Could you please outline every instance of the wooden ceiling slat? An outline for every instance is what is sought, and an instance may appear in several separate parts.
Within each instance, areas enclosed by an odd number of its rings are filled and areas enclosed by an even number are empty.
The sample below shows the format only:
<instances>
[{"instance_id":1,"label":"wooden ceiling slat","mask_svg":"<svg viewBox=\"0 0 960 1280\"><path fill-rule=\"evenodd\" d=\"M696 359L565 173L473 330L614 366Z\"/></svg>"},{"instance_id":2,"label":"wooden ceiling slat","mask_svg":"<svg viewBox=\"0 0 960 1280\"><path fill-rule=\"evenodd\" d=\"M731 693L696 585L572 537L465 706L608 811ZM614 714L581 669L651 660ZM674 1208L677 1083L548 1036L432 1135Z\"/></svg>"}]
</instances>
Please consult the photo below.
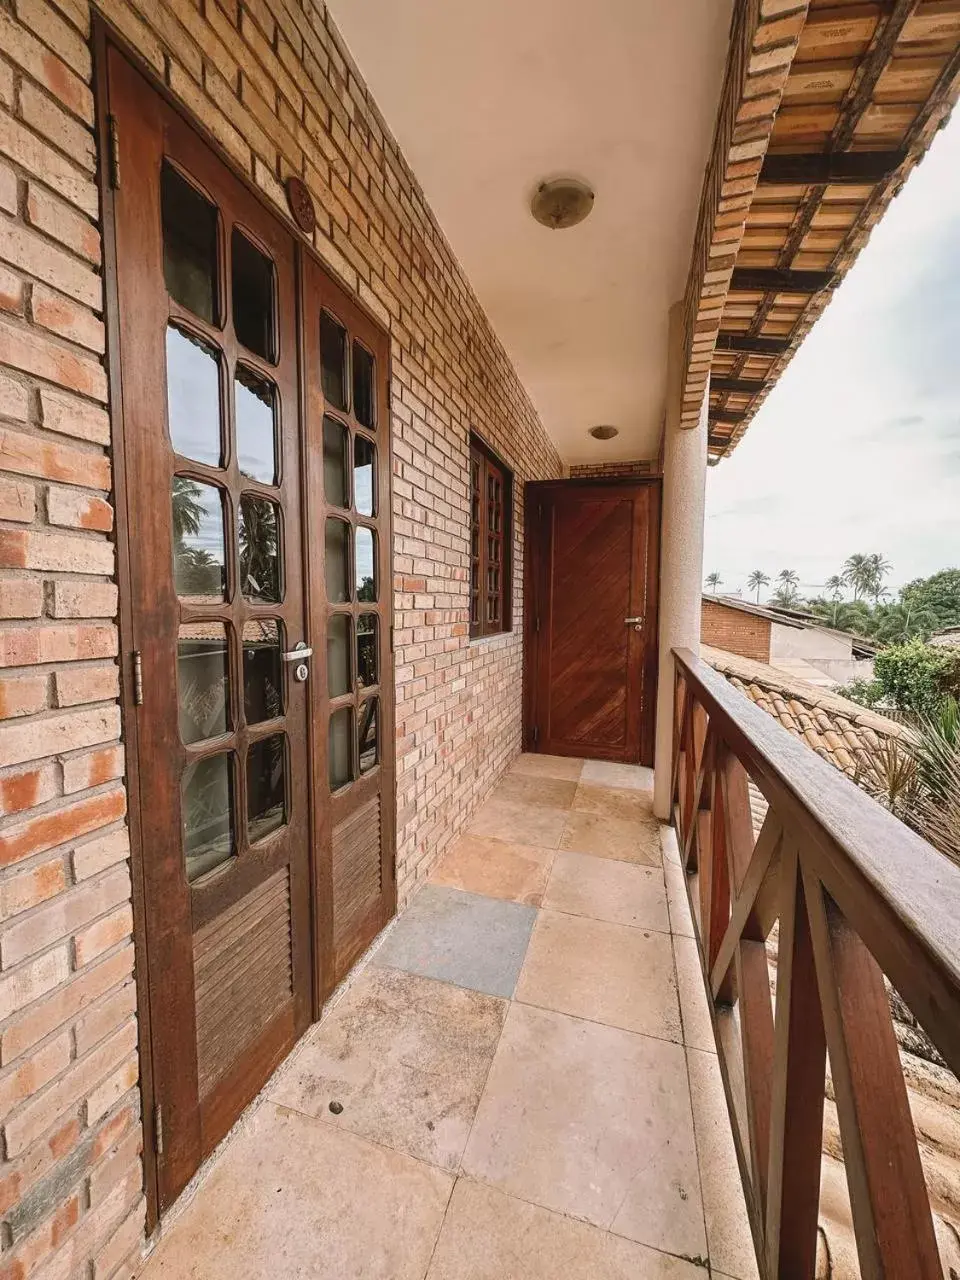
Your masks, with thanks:
<instances>
[{"instance_id":1,"label":"wooden ceiling slat","mask_svg":"<svg viewBox=\"0 0 960 1280\"><path fill-rule=\"evenodd\" d=\"M732 275L730 287L732 291L758 291L762 293L810 295L833 285L833 275L829 272L805 272L786 269L769 269L735 268Z\"/></svg>"},{"instance_id":2,"label":"wooden ceiling slat","mask_svg":"<svg viewBox=\"0 0 960 1280\"><path fill-rule=\"evenodd\" d=\"M822 185L877 183L888 177L902 165L906 157L899 151L869 151L861 152L767 154L762 164L759 181L761 185L776 185L800 183Z\"/></svg>"}]
</instances>

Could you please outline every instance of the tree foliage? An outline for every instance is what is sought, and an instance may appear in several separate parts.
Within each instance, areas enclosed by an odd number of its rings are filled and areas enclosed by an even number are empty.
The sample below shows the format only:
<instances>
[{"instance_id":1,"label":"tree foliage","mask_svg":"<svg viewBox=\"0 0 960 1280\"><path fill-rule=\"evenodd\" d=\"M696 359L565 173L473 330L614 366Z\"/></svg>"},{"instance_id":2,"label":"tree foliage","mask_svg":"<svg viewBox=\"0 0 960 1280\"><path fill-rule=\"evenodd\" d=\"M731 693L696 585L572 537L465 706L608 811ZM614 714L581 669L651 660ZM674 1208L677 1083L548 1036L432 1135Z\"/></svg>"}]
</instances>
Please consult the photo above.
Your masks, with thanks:
<instances>
[{"instance_id":1,"label":"tree foliage","mask_svg":"<svg viewBox=\"0 0 960 1280\"><path fill-rule=\"evenodd\" d=\"M960 569L952 568L943 570L927 578L915 579L902 588L900 594L901 601L928 610L936 619L936 628L960 624Z\"/></svg>"},{"instance_id":2,"label":"tree foliage","mask_svg":"<svg viewBox=\"0 0 960 1280\"><path fill-rule=\"evenodd\" d=\"M946 699L960 697L960 650L929 646L916 637L902 644L891 645L879 651L874 666L874 680L869 682L857 681L842 692L868 706L888 705L916 719L934 718L940 715Z\"/></svg>"}]
</instances>

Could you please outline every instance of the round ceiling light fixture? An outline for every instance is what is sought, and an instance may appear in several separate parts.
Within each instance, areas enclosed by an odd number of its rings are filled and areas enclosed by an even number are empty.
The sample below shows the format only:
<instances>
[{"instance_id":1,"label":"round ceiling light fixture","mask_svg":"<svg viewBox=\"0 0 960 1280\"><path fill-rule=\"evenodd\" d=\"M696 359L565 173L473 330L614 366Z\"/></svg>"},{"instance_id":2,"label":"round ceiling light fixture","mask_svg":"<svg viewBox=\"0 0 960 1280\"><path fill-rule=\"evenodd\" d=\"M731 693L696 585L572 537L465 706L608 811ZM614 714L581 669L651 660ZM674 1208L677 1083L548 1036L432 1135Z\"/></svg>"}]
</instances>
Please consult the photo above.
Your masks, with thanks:
<instances>
[{"instance_id":1,"label":"round ceiling light fixture","mask_svg":"<svg viewBox=\"0 0 960 1280\"><path fill-rule=\"evenodd\" d=\"M538 222L552 229L565 229L576 225L584 220L592 210L595 198L594 192L588 185L574 178L559 178L539 183L531 201L531 213Z\"/></svg>"},{"instance_id":2,"label":"round ceiling light fixture","mask_svg":"<svg viewBox=\"0 0 960 1280\"><path fill-rule=\"evenodd\" d=\"M593 427L588 430L588 434L595 439L603 441L609 440L615 437L619 434L618 428L612 425L605 424L601 424Z\"/></svg>"}]
</instances>

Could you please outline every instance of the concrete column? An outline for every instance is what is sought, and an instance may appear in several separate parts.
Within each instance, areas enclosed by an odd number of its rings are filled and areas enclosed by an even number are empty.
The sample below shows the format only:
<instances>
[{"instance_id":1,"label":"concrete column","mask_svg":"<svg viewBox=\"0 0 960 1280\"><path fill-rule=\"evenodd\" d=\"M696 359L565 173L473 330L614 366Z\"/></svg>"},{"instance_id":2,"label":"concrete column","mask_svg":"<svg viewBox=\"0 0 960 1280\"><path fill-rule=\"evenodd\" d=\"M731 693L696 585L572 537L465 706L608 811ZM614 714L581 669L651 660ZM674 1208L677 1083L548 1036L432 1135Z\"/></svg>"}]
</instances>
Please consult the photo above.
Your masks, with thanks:
<instances>
[{"instance_id":1,"label":"concrete column","mask_svg":"<svg viewBox=\"0 0 960 1280\"><path fill-rule=\"evenodd\" d=\"M707 414L710 395L705 396L697 428L684 430L679 426L683 377L683 336L682 303L671 308L663 469L659 614L659 671L656 738L654 809L659 819L669 819L674 711L674 667L671 650L684 646L698 653L700 641L706 465L707 461Z\"/></svg>"}]
</instances>

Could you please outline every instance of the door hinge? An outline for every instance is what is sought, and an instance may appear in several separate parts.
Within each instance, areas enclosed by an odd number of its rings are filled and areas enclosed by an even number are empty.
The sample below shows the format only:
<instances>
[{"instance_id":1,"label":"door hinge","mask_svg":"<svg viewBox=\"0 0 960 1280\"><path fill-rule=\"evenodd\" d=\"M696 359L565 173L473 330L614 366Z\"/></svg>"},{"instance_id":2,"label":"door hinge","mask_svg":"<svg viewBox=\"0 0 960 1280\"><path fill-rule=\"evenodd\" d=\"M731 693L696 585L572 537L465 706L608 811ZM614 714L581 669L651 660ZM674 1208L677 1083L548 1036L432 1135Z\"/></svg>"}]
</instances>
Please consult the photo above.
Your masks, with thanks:
<instances>
[{"instance_id":1,"label":"door hinge","mask_svg":"<svg viewBox=\"0 0 960 1280\"><path fill-rule=\"evenodd\" d=\"M139 706L143 704L143 682L142 659L141 652L137 650L132 653L132 660L134 705Z\"/></svg>"},{"instance_id":2,"label":"door hinge","mask_svg":"<svg viewBox=\"0 0 960 1280\"><path fill-rule=\"evenodd\" d=\"M117 118L112 113L108 118L108 154L109 184L112 189L116 190L120 188L119 136Z\"/></svg>"},{"instance_id":3,"label":"door hinge","mask_svg":"<svg viewBox=\"0 0 960 1280\"><path fill-rule=\"evenodd\" d=\"M163 1124L162 1107L159 1103L154 1106L154 1143L156 1154L161 1157L164 1153Z\"/></svg>"},{"instance_id":4,"label":"door hinge","mask_svg":"<svg viewBox=\"0 0 960 1280\"><path fill-rule=\"evenodd\" d=\"M537 725L532 728L531 735L532 745L537 746L539 738L539 729Z\"/></svg>"},{"instance_id":5,"label":"door hinge","mask_svg":"<svg viewBox=\"0 0 960 1280\"><path fill-rule=\"evenodd\" d=\"M394 654L395 638L395 630L394 625L391 624L389 631L389 643L390 653Z\"/></svg>"},{"instance_id":6,"label":"door hinge","mask_svg":"<svg viewBox=\"0 0 960 1280\"><path fill-rule=\"evenodd\" d=\"M540 620L539 616L536 616L534 624L534 629L535 633L540 633Z\"/></svg>"}]
</instances>

